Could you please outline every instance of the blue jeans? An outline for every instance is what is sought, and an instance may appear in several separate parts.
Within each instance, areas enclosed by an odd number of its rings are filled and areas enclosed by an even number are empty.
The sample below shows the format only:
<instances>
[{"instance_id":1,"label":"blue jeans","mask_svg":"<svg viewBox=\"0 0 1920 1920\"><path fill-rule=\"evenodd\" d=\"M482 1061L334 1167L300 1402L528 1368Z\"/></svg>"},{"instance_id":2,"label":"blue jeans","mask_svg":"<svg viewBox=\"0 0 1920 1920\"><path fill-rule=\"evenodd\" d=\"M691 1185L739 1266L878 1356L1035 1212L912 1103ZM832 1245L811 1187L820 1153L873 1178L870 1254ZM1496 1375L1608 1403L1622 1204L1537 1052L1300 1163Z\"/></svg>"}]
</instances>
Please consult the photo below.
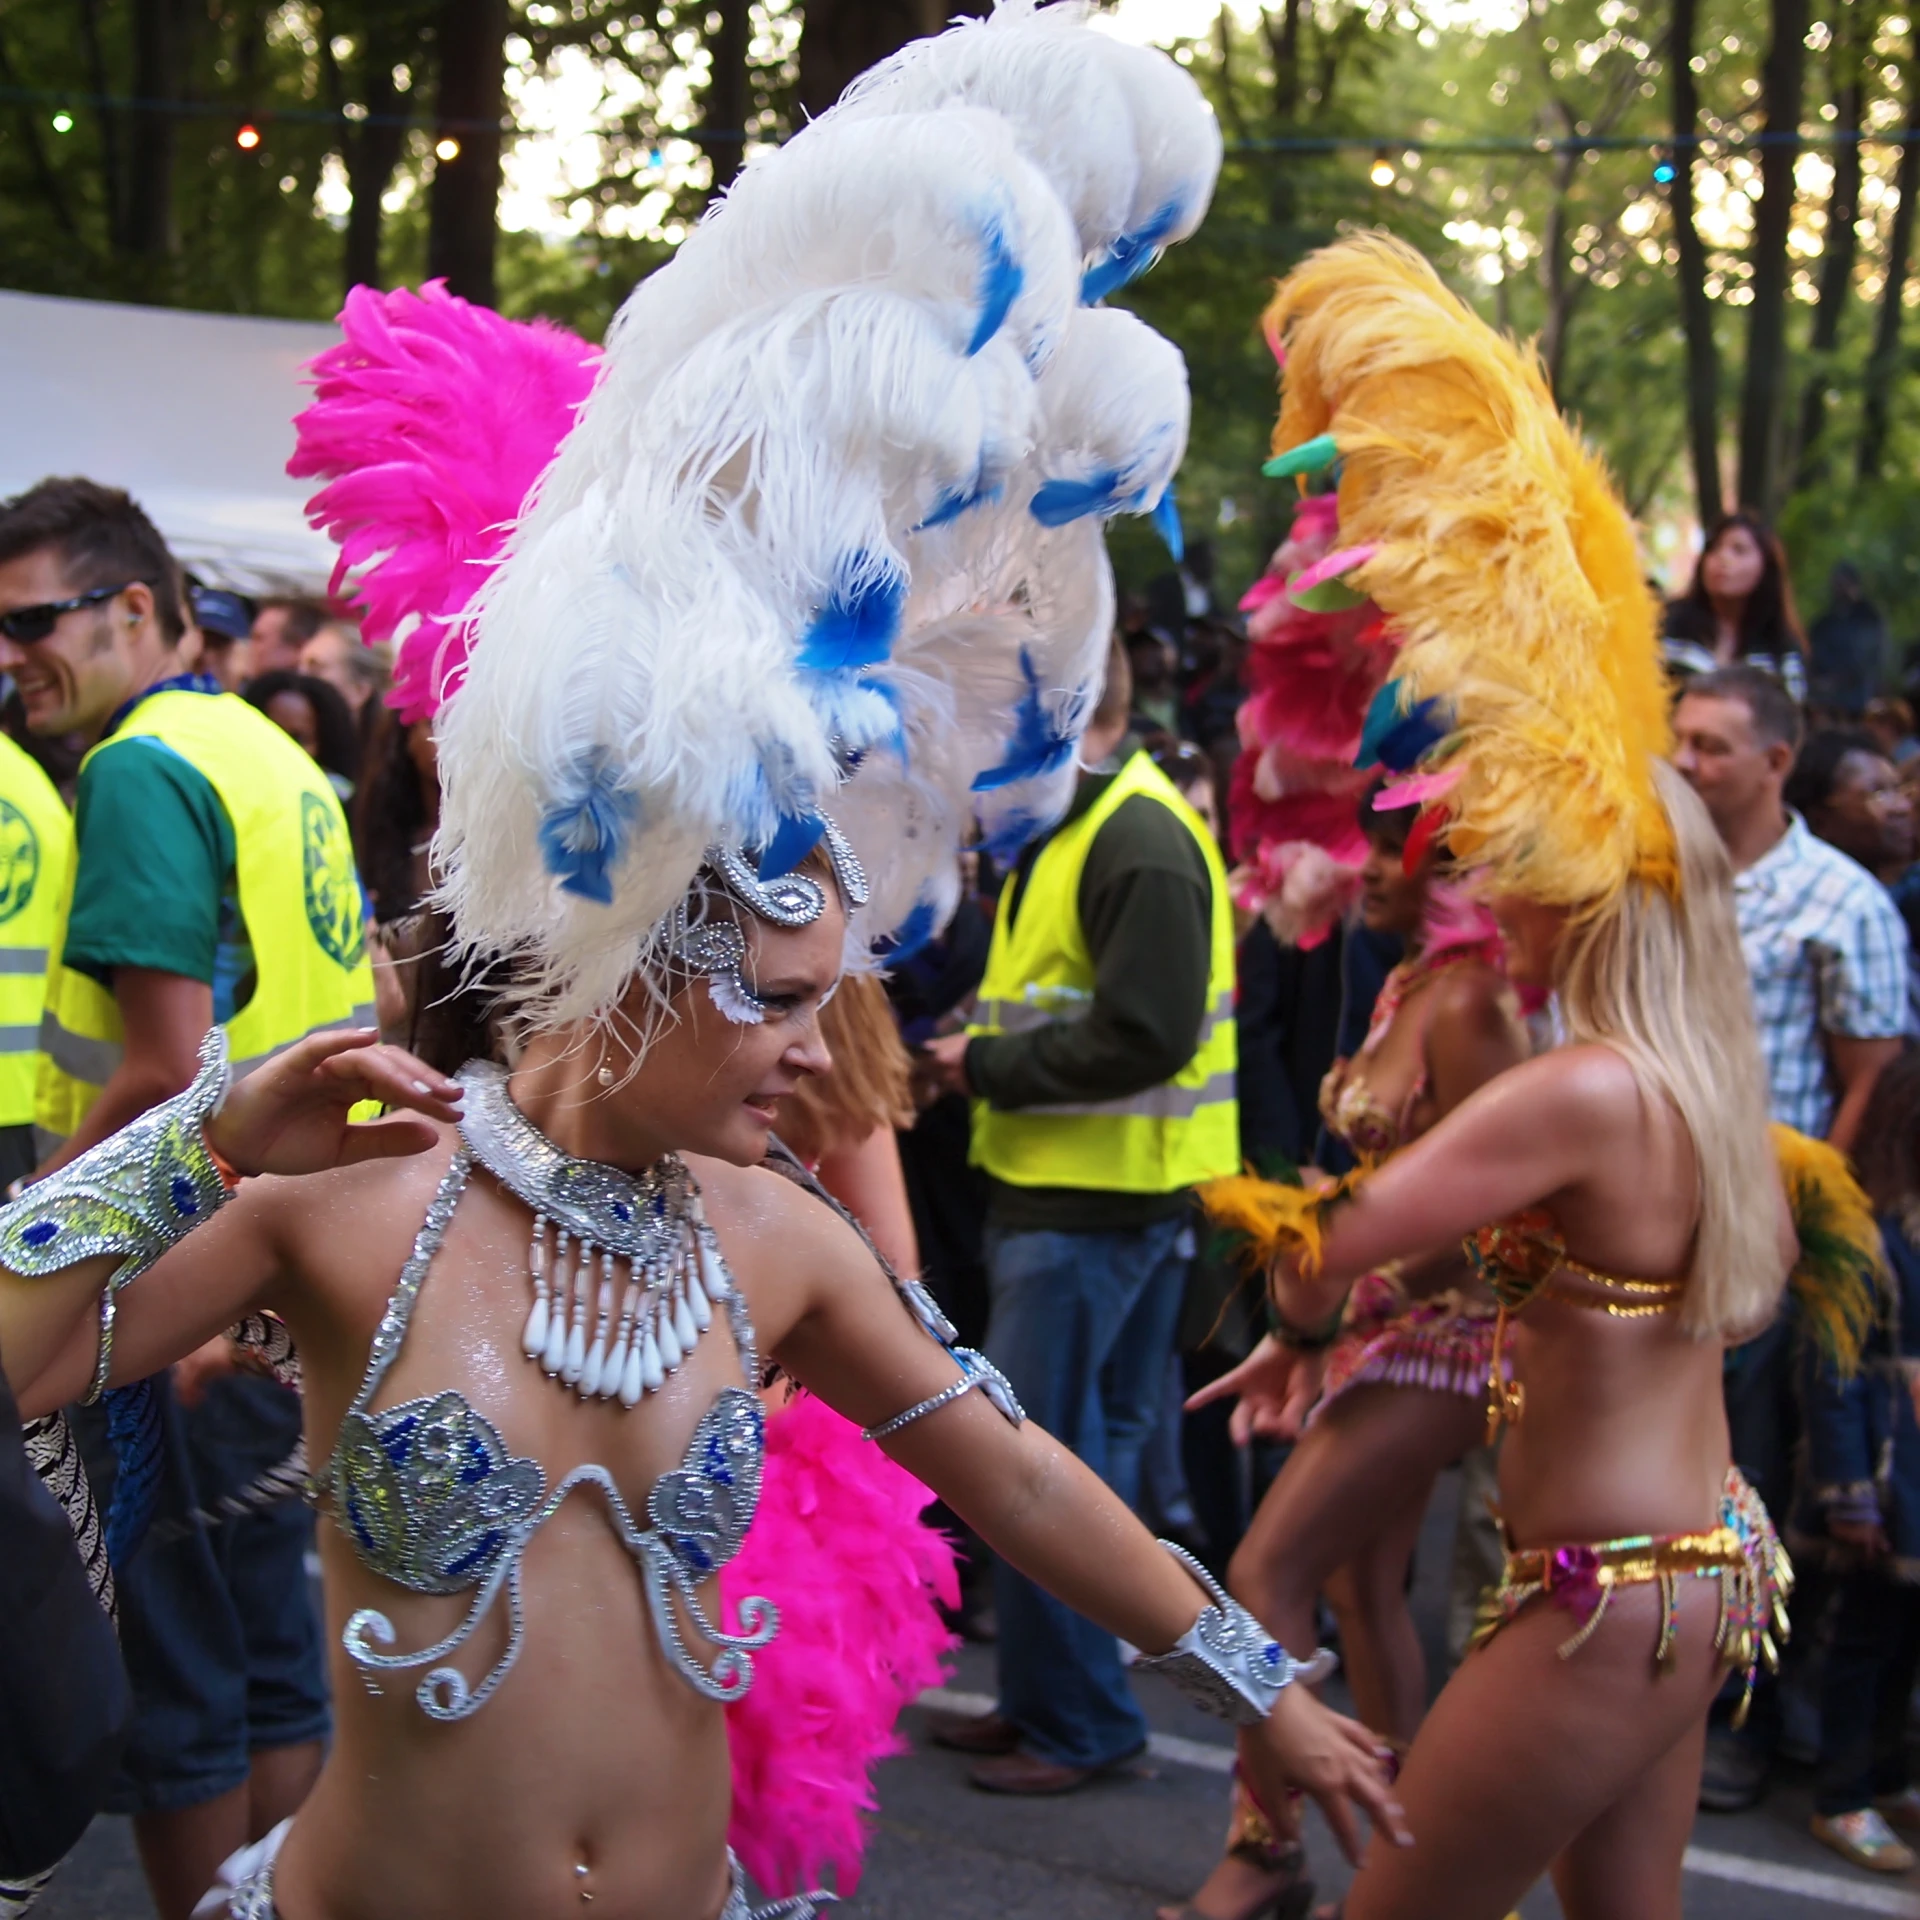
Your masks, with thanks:
<instances>
[{"instance_id":1,"label":"blue jeans","mask_svg":"<svg viewBox=\"0 0 1920 1920\"><path fill-rule=\"evenodd\" d=\"M301 1432L299 1396L268 1380L242 1375L214 1380L196 1409L181 1408L165 1375L158 1377L164 1453L156 1527L117 1574L122 1648L134 1689L136 1713L119 1776L106 1804L117 1813L167 1812L203 1803L246 1782L252 1752L325 1738L330 1727L324 1641L304 1561L313 1541L314 1514L297 1499L171 1539L161 1530L282 1462ZM104 1507L111 1498L112 1470L99 1409L79 1409L74 1420Z\"/></svg>"},{"instance_id":2,"label":"blue jeans","mask_svg":"<svg viewBox=\"0 0 1920 1920\"><path fill-rule=\"evenodd\" d=\"M1176 1219L1137 1229L1111 1232L989 1231L987 1249L991 1294L987 1355L1006 1374L1028 1414L1104 1479L1129 1506L1138 1500L1142 1455L1157 1423L1190 1255L1188 1222ZM1129 1689L1114 1636L1050 1596L1003 1562L995 1562L1000 1714L1019 1728L1028 1749L1057 1764L1092 1768L1118 1759L1142 1746L1149 1729Z\"/></svg>"}]
</instances>

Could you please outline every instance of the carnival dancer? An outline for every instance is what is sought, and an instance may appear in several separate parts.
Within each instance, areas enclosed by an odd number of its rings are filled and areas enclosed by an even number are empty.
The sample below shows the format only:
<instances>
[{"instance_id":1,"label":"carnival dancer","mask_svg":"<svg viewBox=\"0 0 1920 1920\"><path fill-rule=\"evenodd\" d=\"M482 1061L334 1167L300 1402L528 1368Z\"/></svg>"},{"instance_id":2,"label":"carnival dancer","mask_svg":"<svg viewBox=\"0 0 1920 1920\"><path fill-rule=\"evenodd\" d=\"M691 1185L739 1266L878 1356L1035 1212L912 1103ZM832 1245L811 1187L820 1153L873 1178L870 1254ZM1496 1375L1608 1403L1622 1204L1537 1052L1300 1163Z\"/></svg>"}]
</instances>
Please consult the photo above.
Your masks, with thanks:
<instances>
[{"instance_id":1,"label":"carnival dancer","mask_svg":"<svg viewBox=\"0 0 1920 1920\"><path fill-rule=\"evenodd\" d=\"M858 1424L1001 1551L1245 1726L1245 1760L1264 1793L1304 1784L1353 1838L1353 1800L1396 1822L1370 1735L1317 1705L1295 1660L1031 1425L984 1360L951 1350L923 1292L891 1280L852 1226L767 1155L777 1102L826 1062L817 1013L850 959L938 924L977 781L997 825L1061 805L1112 614L1099 517L1162 503L1186 435L1178 354L1127 313L1084 307L1199 220L1219 159L1219 129L1177 66L1089 31L1076 14L1013 8L913 49L743 177L623 313L587 399L468 620L422 594L402 684L441 697L443 980L419 997L441 1024L434 1059L464 1056L462 1113L417 1157L245 1185L188 1243L123 1287L69 1260L106 1242L121 1282L224 1197L197 1124L218 1096L218 1059L159 1119L163 1137L102 1144L0 1221L0 1263L29 1326L0 1332L27 1414L87 1382L148 1371L249 1310L276 1311L301 1350L335 1661L338 1737L302 1812L226 1871L205 1912L477 1920L600 1907L659 1920L750 1911L729 1849L725 1716L778 1622L752 1595L723 1606L714 1576L739 1556L763 1477L762 1354ZM351 532L391 585L423 556L369 470ZM518 390L485 386L455 403L513 419ZM498 552L482 526L474 550L438 555L441 582Z\"/></svg>"},{"instance_id":2,"label":"carnival dancer","mask_svg":"<svg viewBox=\"0 0 1920 1920\"><path fill-rule=\"evenodd\" d=\"M1400 1777L1416 1844L1370 1850L1344 1908L1350 1919L1495 1920L1550 1868L1566 1909L1591 1917L1676 1917L1708 1705L1726 1673L1770 1658L1789 1571L1765 1512L1731 1466L1717 1379L1723 1345L1767 1319L1794 1260L1795 1236L1773 1148L1723 849L1702 808L1664 762L1667 706L1629 525L1597 465L1557 415L1534 362L1488 330L1409 248L1371 236L1323 250L1285 281L1267 317L1286 357L1277 464L1294 471L1340 463L1338 564L1386 617L1381 664L1404 701L1440 700L1446 731L1411 787L1501 919L1512 979L1556 991L1570 1044L1505 1071L1389 1162L1312 1193L1240 1180L1215 1192L1219 1214L1247 1228L1271 1257L1276 1309L1289 1327L1319 1327L1363 1273L1466 1235L1500 1306L1488 1385L1494 1421L1507 1427L1500 1479L1509 1555L1478 1641L1421 1726ZM1801 1227L1811 1315L1837 1348L1857 1343L1873 1302L1870 1218L1835 1156L1790 1136L1796 1200L1829 1216ZM1268 1392L1289 1358L1271 1339L1239 1371L1243 1391Z\"/></svg>"},{"instance_id":3,"label":"carnival dancer","mask_svg":"<svg viewBox=\"0 0 1920 1920\"><path fill-rule=\"evenodd\" d=\"M1234 1557L1228 1585L1281 1640L1308 1638L1323 1590L1339 1621L1344 1662L1359 1718L1404 1749L1427 1704L1426 1667L1405 1594L1412 1553L1437 1474L1483 1438L1495 1305L1457 1248L1363 1276L1332 1326L1278 1332L1294 1363L1281 1437L1297 1439ZM1441 874L1432 846L1408 864L1407 839L1419 809L1376 810L1380 781L1362 797L1361 919L1368 928L1402 937L1409 955L1389 974L1359 1053L1336 1064L1321 1092L1327 1126L1371 1167L1405 1146L1530 1050L1502 969L1498 935L1490 919ZM1236 1787L1225 1855L1189 1904L1161 1910L1163 1920L1228 1920L1304 1909L1310 1894L1298 1838L1276 1832L1249 1796ZM1189 1404L1198 1407L1233 1391L1207 1386Z\"/></svg>"}]
</instances>

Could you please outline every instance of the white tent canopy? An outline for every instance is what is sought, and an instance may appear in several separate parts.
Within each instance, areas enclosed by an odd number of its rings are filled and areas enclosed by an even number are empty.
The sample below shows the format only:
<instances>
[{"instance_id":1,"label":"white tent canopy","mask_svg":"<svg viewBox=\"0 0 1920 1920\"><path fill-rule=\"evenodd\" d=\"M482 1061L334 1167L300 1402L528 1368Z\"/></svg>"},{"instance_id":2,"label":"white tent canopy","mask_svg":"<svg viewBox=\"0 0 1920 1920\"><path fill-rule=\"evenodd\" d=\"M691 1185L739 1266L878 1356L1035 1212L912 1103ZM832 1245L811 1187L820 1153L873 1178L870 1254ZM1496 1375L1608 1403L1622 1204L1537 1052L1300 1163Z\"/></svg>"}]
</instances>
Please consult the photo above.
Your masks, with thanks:
<instances>
[{"instance_id":1,"label":"white tent canopy","mask_svg":"<svg viewBox=\"0 0 1920 1920\"><path fill-rule=\"evenodd\" d=\"M307 526L302 508L315 483L291 480L284 470L294 446L292 419L310 395L298 378L301 365L341 337L332 325L176 310L0 292L0 497L10 496L50 475L81 475L126 489L147 510L183 565L207 582L249 593L323 591L336 555L331 540Z\"/></svg>"}]
</instances>

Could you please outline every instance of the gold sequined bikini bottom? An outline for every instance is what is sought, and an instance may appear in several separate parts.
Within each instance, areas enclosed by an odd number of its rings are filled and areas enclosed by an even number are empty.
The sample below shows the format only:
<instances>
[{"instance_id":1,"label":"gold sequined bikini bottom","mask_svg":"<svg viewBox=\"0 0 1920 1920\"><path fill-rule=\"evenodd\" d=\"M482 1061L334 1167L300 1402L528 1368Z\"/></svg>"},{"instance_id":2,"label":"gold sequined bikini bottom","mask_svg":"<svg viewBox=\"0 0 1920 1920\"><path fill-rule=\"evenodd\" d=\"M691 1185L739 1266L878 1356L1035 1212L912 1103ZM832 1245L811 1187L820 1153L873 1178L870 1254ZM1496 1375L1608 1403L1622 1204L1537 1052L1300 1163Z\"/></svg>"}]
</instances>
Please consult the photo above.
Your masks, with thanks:
<instances>
[{"instance_id":1,"label":"gold sequined bikini bottom","mask_svg":"<svg viewBox=\"0 0 1920 1920\"><path fill-rule=\"evenodd\" d=\"M1674 1656L1678 1581L1684 1578L1717 1580L1720 1592L1720 1616L1714 1644L1727 1668L1745 1673L1746 1689L1734 1724L1743 1722L1759 1667L1775 1672L1787 1632L1786 1601L1794 1581L1791 1564L1761 1500L1737 1469L1730 1467L1722 1494L1719 1526L1705 1532L1528 1549L1507 1548L1501 1581L1484 1596L1471 1645L1483 1646L1534 1600L1544 1595L1581 1618L1575 1633L1557 1649L1561 1658L1571 1658L1597 1629L1617 1588L1656 1583L1661 1595L1660 1627L1653 1657L1657 1667L1668 1668Z\"/></svg>"}]
</instances>

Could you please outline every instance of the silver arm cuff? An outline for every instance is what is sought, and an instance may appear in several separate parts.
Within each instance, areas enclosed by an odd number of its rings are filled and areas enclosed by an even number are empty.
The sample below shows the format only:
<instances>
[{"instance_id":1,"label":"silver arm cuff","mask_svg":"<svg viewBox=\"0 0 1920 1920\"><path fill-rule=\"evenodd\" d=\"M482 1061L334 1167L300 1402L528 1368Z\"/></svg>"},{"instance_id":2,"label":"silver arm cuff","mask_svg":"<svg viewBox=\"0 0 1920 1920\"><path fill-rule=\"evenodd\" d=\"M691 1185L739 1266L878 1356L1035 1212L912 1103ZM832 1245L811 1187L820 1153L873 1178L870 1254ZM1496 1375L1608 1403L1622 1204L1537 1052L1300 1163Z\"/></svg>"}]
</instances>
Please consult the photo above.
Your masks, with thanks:
<instances>
[{"instance_id":1,"label":"silver arm cuff","mask_svg":"<svg viewBox=\"0 0 1920 1920\"><path fill-rule=\"evenodd\" d=\"M934 1412L978 1387L1002 1415L1017 1427L1025 1421L1024 1411L1004 1375L974 1349L950 1346L949 1352L962 1368L962 1376L945 1389L863 1433L864 1440L877 1441Z\"/></svg>"},{"instance_id":2,"label":"silver arm cuff","mask_svg":"<svg viewBox=\"0 0 1920 1920\"><path fill-rule=\"evenodd\" d=\"M222 1103L229 1081L225 1034L215 1027L201 1043L197 1077L184 1092L146 1112L0 1210L0 1265L25 1278L43 1277L104 1253L122 1256L102 1295L100 1350L86 1403L97 1400L109 1376L116 1294L224 1203L229 1194L205 1140L203 1123Z\"/></svg>"},{"instance_id":3,"label":"silver arm cuff","mask_svg":"<svg viewBox=\"0 0 1920 1920\"><path fill-rule=\"evenodd\" d=\"M1160 1671L1201 1708L1243 1726L1266 1719L1280 1693L1297 1679L1313 1683L1327 1677L1337 1662L1324 1648L1307 1661L1295 1660L1244 1607L1227 1595L1203 1566L1174 1542L1159 1542L1190 1572L1212 1601L1169 1652L1138 1658L1134 1671Z\"/></svg>"}]
</instances>

